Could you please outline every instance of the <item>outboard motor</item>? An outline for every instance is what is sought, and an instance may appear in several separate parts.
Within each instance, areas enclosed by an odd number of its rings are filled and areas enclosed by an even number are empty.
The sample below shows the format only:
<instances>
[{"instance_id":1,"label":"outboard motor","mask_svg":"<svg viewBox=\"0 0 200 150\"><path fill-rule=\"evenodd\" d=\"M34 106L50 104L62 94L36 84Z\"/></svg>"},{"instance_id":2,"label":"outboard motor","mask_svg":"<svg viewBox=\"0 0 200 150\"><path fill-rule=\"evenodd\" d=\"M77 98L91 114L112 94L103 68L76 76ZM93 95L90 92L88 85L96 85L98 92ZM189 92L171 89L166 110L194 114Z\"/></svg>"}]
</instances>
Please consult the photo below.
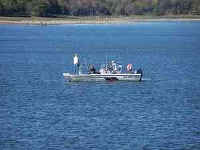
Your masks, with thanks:
<instances>
[{"instance_id":1,"label":"outboard motor","mask_svg":"<svg viewBox=\"0 0 200 150\"><path fill-rule=\"evenodd\" d=\"M141 81L143 76L143 72L141 68L140 67L137 71L138 74L141 74L140 82Z\"/></svg>"}]
</instances>

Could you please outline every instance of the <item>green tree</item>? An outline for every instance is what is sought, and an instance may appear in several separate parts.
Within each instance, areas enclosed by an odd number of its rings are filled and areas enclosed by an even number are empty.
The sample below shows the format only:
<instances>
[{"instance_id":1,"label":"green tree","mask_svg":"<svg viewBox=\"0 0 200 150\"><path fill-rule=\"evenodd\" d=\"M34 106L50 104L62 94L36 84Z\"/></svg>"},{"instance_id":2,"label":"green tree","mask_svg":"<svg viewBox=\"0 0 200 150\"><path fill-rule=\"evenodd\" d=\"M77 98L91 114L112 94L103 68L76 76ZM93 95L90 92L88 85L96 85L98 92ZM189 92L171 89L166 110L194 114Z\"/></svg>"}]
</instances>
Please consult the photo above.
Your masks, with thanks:
<instances>
[{"instance_id":1,"label":"green tree","mask_svg":"<svg viewBox=\"0 0 200 150\"><path fill-rule=\"evenodd\" d=\"M50 14L48 13L49 5L49 4L47 0L38 0L32 3L33 8L32 9L31 15L36 16L46 17Z\"/></svg>"},{"instance_id":2,"label":"green tree","mask_svg":"<svg viewBox=\"0 0 200 150\"><path fill-rule=\"evenodd\" d=\"M200 14L200 0L0 0L0 15L3 16L53 16L61 14L78 16L111 15L119 16L120 15L130 15L135 14L139 15L152 14L156 15L177 14L192 14L190 13Z\"/></svg>"}]
</instances>

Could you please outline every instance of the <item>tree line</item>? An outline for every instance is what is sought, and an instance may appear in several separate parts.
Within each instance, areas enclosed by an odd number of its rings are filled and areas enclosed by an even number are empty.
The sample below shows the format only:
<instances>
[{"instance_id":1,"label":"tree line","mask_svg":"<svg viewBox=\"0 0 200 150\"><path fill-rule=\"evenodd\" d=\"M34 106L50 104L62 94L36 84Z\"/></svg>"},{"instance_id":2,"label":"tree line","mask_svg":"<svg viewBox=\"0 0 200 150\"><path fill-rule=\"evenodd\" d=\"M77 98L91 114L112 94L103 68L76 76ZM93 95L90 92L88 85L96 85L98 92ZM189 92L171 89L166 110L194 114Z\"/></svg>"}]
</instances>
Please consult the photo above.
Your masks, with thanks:
<instances>
[{"instance_id":1,"label":"tree line","mask_svg":"<svg viewBox=\"0 0 200 150\"><path fill-rule=\"evenodd\" d=\"M192 14L200 14L200 0L0 0L0 16L30 16L51 17L60 15L79 16L103 16L107 15L112 16L118 16L141 15L169 15Z\"/></svg>"}]
</instances>

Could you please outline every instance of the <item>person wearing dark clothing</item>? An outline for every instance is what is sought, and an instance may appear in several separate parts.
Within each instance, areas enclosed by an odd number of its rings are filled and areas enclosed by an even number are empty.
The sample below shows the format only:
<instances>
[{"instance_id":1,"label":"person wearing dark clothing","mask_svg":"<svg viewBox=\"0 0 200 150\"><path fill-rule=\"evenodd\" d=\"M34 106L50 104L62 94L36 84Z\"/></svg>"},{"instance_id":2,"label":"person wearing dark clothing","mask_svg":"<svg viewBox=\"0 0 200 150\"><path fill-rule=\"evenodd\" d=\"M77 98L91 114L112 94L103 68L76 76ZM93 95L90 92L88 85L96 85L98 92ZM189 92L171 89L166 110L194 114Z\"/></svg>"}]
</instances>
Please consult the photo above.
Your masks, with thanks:
<instances>
[{"instance_id":1,"label":"person wearing dark clothing","mask_svg":"<svg viewBox=\"0 0 200 150\"><path fill-rule=\"evenodd\" d=\"M95 70L94 65L90 64L89 67L89 73L91 74L95 74L96 72L96 68Z\"/></svg>"}]
</instances>

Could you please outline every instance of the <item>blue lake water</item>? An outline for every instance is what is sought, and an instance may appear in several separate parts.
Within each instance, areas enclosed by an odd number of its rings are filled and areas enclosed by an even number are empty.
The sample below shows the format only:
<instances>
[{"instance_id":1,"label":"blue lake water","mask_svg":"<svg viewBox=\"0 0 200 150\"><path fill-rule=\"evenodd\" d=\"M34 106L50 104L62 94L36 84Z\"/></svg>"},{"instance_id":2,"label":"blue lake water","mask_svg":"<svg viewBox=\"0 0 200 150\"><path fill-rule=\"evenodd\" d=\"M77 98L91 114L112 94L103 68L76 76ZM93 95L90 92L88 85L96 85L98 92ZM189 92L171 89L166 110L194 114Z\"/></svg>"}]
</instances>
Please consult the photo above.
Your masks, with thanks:
<instances>
[{"instance_id":1,"label":"blue lake water","mask_svg":"<svg viewBox=\"0 0 200 150\"><path fill-rule=\"evenodd\" d=\"M61 150L92 150L156 150L160 149L165 150L200 150L200 22L141 22L141 23L117 25L54 25L50 26L24 25L0 25L0 150L34 150L38 149ZM97 83L93 82L75 83L69 83L64 80L62 74L64 72L73 72L72 57L74 53L78 53L82 63L92 63L97 66L101 63L105 63L106 59L110 60L114 59L124 65L131 63L137 68L141 67L144 72L144 80L141 82L109 82Z\"/></svg>"}]
</instances>

